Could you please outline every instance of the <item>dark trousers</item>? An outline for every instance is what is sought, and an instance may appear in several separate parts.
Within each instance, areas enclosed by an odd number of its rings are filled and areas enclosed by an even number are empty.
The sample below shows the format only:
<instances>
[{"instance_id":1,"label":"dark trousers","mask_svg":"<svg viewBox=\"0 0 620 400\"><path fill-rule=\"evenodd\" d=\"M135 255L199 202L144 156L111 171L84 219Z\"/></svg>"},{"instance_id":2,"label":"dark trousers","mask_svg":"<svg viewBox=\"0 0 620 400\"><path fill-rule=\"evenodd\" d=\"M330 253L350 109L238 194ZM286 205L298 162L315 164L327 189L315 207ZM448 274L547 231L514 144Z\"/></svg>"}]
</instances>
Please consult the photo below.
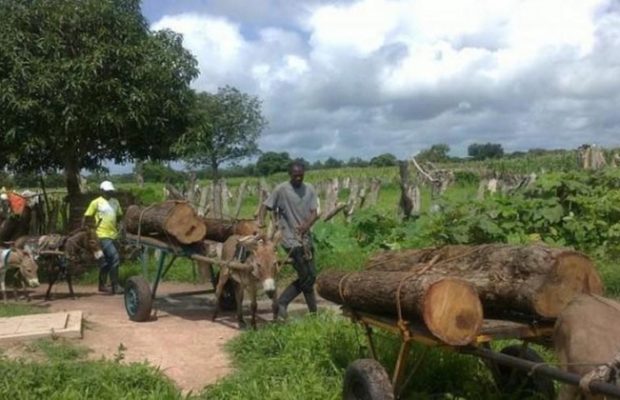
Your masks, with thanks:
<instances>
[{"instance_id":1,"label":"dark trousers","mask_svg":"<svg viewBox=\"0 0 620 400\"><path fill-rule=\"evenodd\" d=\"M310 259L307 259L304 248L300 246L286 251L290 251L290 256L293 261L293 266L297 273L298 278L292 283L297 288L299 292L303 292L305 293L313 291L314 284L316 279L316 269L314 261L313 249L309 250L310 254Z\"/></svg>"},{"instance_id":2,"label":"dark trousers","mask_svg":"<svg viewBox=\"0 0 620 400\"><path fill-rule=\"evenodd\" d=\"M316 268L314 262L313 248L308 249L309 258L302 246L291 249L285 249L293 261L293 266L297 273L297 279L286 288L278 300L278 305L285 310L289 303L295 299L301 293L303 293L308 307L309 311L316 312L317 308L314 290L314 285L316 278Z\"/></svg>"}]
</instances>

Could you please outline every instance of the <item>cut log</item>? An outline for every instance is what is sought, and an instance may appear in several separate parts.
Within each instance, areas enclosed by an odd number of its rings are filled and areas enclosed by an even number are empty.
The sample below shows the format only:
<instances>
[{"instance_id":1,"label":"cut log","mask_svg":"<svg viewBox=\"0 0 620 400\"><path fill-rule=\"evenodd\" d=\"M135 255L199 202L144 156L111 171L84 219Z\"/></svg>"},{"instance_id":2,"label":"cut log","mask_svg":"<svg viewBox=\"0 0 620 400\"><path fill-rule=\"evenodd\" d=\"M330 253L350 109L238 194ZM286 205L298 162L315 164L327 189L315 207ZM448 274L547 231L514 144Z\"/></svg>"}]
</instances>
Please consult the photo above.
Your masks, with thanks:
<instances>
[{"instance_id":1,"label":"cut log","mask_svg":"<svg viewBox=\"0 0 620 400\"><path fill-rule=\"evenodd\" d=\"M256 221L244 219L236 221L211 218L204 218L203 220L207 227L207 231L205 239L220 242L226 241L230 236L235 235L246 236L255 234L260 230Z\"/></svg>"},{"instance_id":2,"label":"cut log","mask_svg":"<svg viewBox=\"0 0 620 400\"><path fill-rule=\"evenodd\" d=\"M136 234L139 232L143 236L158 235L170 236L182 244L190 244L203 240L207 230L204 222L196 213L193 207L186 202L172 201L160 202L144 208L134 205L131 206L127 209L125 217L125 225L128 232Z\"/></svg>"},{"instance_id":3,"label":"cut log","mask_svg":"<svg viewBox=\"0 0 620 400\"><path fill-rule=\"evenodd\" d=\"M489 244L476 246L466 246L460 245L435 248L385 252L371 258L365 268L380 271L415 271L422 268L428 267L428 263L434 260L429 270L436 274L463 279L473 284L481 298L487 317L500 317L514 313L520 313L530 317L556 317L573 298L576 294L601 294L603 289L601 280L592 261L582 253L562 248L552 248L541 244L522 246L498 244Z\"/></svg>"},{"instance_id":4,"label":"cut log","mask_svg":"<svg viewBox=\"0 0 620 400\"><path fill-rule=\"evenodd\" d=\"M326 299L339 304L344 304L356 310L385 315L398 316L398 301L400 301L402 319L423 321L429 331L444 342L453 345L464 345L472 342L479 331L483 321L482 307L478 295L472 285L462 280L446 277L431 273L424 273L417 276L408 272L399 272L387 273L380 271L365 271L350 273L342 271L327 271L320 274L317 280L317 292ZM399 300L397 297L399 285L401 287Z\"/></svg>"}]
</instances>

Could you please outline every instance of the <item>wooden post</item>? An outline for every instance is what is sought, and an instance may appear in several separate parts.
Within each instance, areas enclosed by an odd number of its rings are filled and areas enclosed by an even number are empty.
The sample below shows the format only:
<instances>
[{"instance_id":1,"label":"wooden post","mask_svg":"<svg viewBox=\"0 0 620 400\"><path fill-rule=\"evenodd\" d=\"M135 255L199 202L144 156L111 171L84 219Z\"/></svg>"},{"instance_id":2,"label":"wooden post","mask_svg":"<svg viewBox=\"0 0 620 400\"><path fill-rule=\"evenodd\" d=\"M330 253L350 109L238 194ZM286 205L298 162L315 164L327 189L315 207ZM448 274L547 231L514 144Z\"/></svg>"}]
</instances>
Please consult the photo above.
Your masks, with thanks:
<instances>
[{"instance_id":1,"label":"wooden post","mask_svg":"<svg viewBox=\"0 0 620 400\"><path fill-rule=\"evenodd\" d=\"M419 214L420 208L420 194L419 189L416 183L413 183L410 174L409 163L406 161L401 161L399 166L401 195L399 203L399 209L403 219L408 219L413 215Z\"/></svg>"},{"instance_id":2,"label":"wooden post","mask_svg":"<svg viewBox=\"0 0 620 400\"><path fill-rule=\"evenodd\" d=\"M239 187L237 192L235 208L233 217L234 219L238 219L240 213L247 184L246 180L242 181Z\"/></svg>"},{"instance_id":3,"label":"wooden post","mask_svg":"<svg viewBox=\"0 0 620 400\"><path fill-rule=\"evenodd\" d=\"M369 206L374 206L377 204L379 192L381 187L381 181L379 178L373 177L370 182L370 190L367 198L366 203Z\"/></svg>"},{"instance_id":4,"label":"wooden post","mask_svg":"<svg viewBox=\"0 0 620 400\"><path fill-rule=\"evenodd\" d=\"M347 206L345 209L345 213L347 222L350 222L352 216L356 208L357 204L357 198L359 190L359 185L357 180L350 180L349 188L350 192L347 202Z\"/></svg>"},{"instance_id":5,"label":"wooden post","mask_svg":"<svg viewBox=\"0 0 620 400\"><path fill-rule=\"evenodd\" d=\"M187 200L190 204L194 204L195 203L196 191L196 184L197 176L195 171L190 171L189 174L189 179L188 186L186 194L186 198Z\"/></svg>"},{"instance_id":6,"label":"wooden post","mask_svg":"<svg viewBox=\"0 0 620 400\"><path fill-rule=\"evenodd\" d=\"M337 201L338 203L339 183L338 178L333 178L328 186L327 185L326 191L325 210L331 210L336 207Z\"/></svg>"},{"instance_id":7,"label":"wooden post","mask_svg":"<svg viewBox=\"0 0 620 400\"><path fill-rule=\"evenodd\" d=\"M267 199L271 191L269 186L266 181L264 177L261 177L259 183L258 191L257 195L258 199L258 203L254 214L255 218L258 215L260 208L265 200Z\"/></svg>"}]
</instances>

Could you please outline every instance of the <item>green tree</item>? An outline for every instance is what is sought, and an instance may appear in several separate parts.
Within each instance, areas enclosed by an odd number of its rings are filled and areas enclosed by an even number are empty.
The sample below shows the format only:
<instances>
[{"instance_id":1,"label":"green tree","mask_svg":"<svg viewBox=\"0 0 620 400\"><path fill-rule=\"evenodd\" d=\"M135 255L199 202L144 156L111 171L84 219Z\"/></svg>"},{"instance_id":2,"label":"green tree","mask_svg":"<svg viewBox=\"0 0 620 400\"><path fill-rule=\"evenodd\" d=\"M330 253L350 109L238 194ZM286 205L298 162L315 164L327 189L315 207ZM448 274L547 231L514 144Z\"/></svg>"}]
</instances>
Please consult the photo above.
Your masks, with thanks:
<instances>
[{"instance_id":1,"label":"green tree","mask_svg":"<svg viewBox=\"0 0 620 400\"><path fill-rule=\"evenodd\" d=\"M323 167L329 169L338 168L342 167L343 163L342 161L337 159L333 157L329 157L323 164Z\"/></svg>"},{"instance_id":2,"label":"green tree","mask_svg":"<svg viewBox=\"0 0 620 400\"><path fill-rule=\"evenodd\" d=\"M425 149L420 152L415 158L420 161L441 162L445 162L449 160L448 154L450 151L449 145L445 144L433 144L429 149Z\"/></svg>"},{"instance_id":3,"label":"green tree","mask_svg":"<svg viewBox=\"0 0 620 400\"><path fill-rule=\"evenodd\" d=\"M389 166L395 166L397 163L397 157L390 153L385 153L378 156L373 157L370 161L369 165L372 166L378 167Z\"/></svg>"},{"instance_id":4,"label":"green tree","mask_svg":"<svg viewBox=\"0 0 620 400\"><path fill-rule=\"evenodd\" d=\"M474 143L468 146L468 155L475 160L482 160L496 158L500 158L504 155L504 151L501 144L486 143L484 144Z\"/></svg>"},{"instance_id":5,"label":"green tree","mask_svg":"<svg viewBox=\"0 0 620 400\"><path fill-rule=\"evenodd\" d=\"M175 147L176 152L179 156L190 164L196 166L210 166L215 178L219 178L219 168L222 163L240 160L258 153L257 140L267 122L262 113L261 101L256 97L246 94L231 86L222 87L214 94L203 92L198 94L191 116L191 122L188 131L182 135Z\"/></svg>"},{"instance_id":6,"label":"green tree","mask_svg":"<svg viewBox=\"0 0 620 400\"><path fill-rule=\"evenodd\" d=\"M361 158L359 157L352 157L347 161L346 165L350 167L367 167L369 163Z\"/></svg>"},{"instance_id":7,"label":"green tree","mask_svg":"<svg viewBox=\"0 0 620 400\"><path fill-rule=\"evenodd\" d=\"M135 159L155 159L168 157L170 147L186 127L188 110L194 98L188 84L197 75L196 60L182 45L182 36L170 31L151 32L141 12L139 0L0 0L0 17L2 21L2 34L0 38L0 119L0 162L14 170L33 171L64 168L69 195L79 192L78 174L81 169L96 169L105 159L121 163Z\"/></svg>"},{"instance_id":8,"label":"green tree","mask_svg":"<svg viewBox=\"0 0 620 400\"><path fill-rule=\"evenodd\" d=\"M270 175L274 173L287 171L288 166L291 161L291 159L288 152L275 152L269 151L271 152L266 152L260 155L256 163L256 168L258 172L261 176L265 176Z\"/></svg>"}]
</instances>

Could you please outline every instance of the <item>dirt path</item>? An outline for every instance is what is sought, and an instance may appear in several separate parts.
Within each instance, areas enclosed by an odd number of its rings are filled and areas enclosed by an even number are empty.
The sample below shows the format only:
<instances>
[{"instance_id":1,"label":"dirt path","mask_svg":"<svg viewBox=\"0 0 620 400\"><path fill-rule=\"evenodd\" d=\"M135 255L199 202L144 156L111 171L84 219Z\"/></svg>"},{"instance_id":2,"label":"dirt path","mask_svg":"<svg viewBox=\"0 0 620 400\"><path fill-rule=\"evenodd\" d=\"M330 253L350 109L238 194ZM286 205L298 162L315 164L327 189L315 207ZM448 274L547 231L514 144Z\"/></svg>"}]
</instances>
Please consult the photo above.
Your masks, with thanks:
<instances>
[{"instance_id":1,"label":"dirt path","mask_svg":"<svg viewBox=\"0 0 620 400\"><path fill-rule=\"evenodd\" d=\"M92 350L91 357L113 359L122 352L124 362L141 362L146 360L152 365L157 366L185 392L198 392L232 371L229 358L223 347L226 342L240 334L234 313L225 312L214 322L210 321L214 306L212 294L190 292L205 291L205 285L162 282L158 290L155 306L157 310L155 318L147 322L137 323L129 320L124 307L124 299L122 295L97 294L95 286L74 286L77 296L75 300L69 298L66 284L62 283L54 287L53 301L43 301L46 285L42 285L32 294L33 300L31 304L46 308L51 312L81 310L84 317L83 338L78 342ZM269 323L272 318L270 301L265 299L258 303L259 325ZM289 306L289 315L304 314L307 310L302 296ZM334 308L324 301L319 300L319 308ZM246 320L250 322L247 303L245 309ZM17 356L20 349L14 348Z\"/></svg>"},{"instance_id":2,"label":"dirt path","mask_svg":"<svg viewBox=\"0 0 620 400\"><path fill-rule=\"evenodd\" d=\"M47 302L37 299L32 303L47 307L51 312L58 311L80 310L84 312L84 334L81 343L93 350L92 358L114 358L122 344L125 361L130 362L146 360L153 365L159 366L164 373L175 381L183 391L200 391L204 386L212 383L230 372L230 362L222 347L226 342L239 334L232 315L228 313L214 323L210 319L212 308L212 297L205 294L177 297L177 293L200 290L205 288L189 284L164 283L158 289L157 314L156 319L142 323L136 323L129 320L124 308L123 296L98 295L94 286L75 286L78 297L75 301L66 297L66 286L60 285L54 300ZM268 313L267 304L261 306L261 312Z\"/></svg>"}]
</instances>

